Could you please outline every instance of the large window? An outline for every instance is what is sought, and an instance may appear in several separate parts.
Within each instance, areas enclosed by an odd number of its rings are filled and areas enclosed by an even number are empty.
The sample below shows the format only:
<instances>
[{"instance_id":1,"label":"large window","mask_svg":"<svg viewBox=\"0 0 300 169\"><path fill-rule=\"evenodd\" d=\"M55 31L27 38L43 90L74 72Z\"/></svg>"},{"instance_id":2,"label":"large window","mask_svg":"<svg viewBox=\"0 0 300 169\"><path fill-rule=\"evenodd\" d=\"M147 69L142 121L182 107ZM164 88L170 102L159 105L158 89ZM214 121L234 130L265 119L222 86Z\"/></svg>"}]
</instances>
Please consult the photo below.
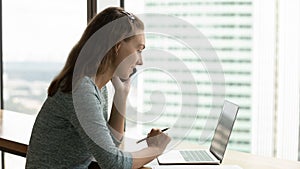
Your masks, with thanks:
<instances>
[{"instance_id":1,"label":"large window","mask_svg":"<svg viewBox=\"0 0 300 169\"><path fill-rule=\"evenodd\" d=\"M200 31L209 41L213 47L212 52L216 52L219 60L212 59L206 62L220 62L224 70L217 69L208 71L203 67L204 61L196 58L188 48L177 41L165 35L146 33L146 45L151 54L144 57L144 64L157 65L161 64L168 65L176 65L176 60L167 54L174 54L183 64L187 65L195 80L187 80L182 83L188 88L194 84L198 86L198 91L182 92L176 86L176 79L171 78L163 72L151 69L144 73L142 84L143 101L141 107L159 106L161 103L151 99L151 95L157 91L161 91L166 98L165 108L160 116L157 112L145 112L144 119L149 119L153 118L151 123L144 123L141 128L144 135L152 127L166 127L166 125L174 126L181 109L190 110L194 107L197 111L197 118L189 112L182 112L187 114L181 118L182 122L181 128L189 133L184 139L195 143L203 141L210 142L204 138L200 138L201 132L211 132L208 136L212 135L217 119L221 109L220 104L212 104L212 98L225 98L234 102L240 106L240 109L229 144L229 148L247 152L251 152L251 89L252 83L251 79L252 55L252 36L253 32L252 25L252 19L253 5L251 1L243 1L239 2L231 1L207 1L191 0L187 1L169 0L165 1L155 0L147 0L142 3L138 3L129 0L124 2L126 10L136 13L158 13L172 16L183 20L190 24ZM178 35L180 40L185 41L193 40L196 35L186 35L183 29L178 29ZM165 29L166 25L158 20L155 22L146 23L146 30L156 26L158 29ZM219 92L213 93L211 89L213 85L227 88L225 93ZM226 81L212 81L209 76L220 76L224 75ZM180 68L169 69L169 75L179 74ZM173 139L182 139L185 132L172 135ZM199 103L190 103L192 97L199 97ZM215 118L211 122L210 127L205 126L208 118ZM161 50L165 51L164 55L160 53L151 52L151 50ZM178 101L182 97L191 98L182 102ZM171 29L179 25L170 24L168 29ZM216 116L208 116L211 109ZM199 41L194 40L195 44L201 42L200 38ZM190 123L195 121L191 128ZM188 73L182 73L185 77ZM161 118L154 119L153 116ZM191 130L187 130L190 126Z\"/></svg>"},{"instance_id":2,"label":"large window","mask_svg":"<svg viewBox=\"0 0 300 169\"><path fill-rule=\"evenodd\" d=\"M141 1L125 0L125 9L141 16L152 13L165 15L180 19L192 26L204 35L212 46L209 50L216 53L218 59L208 60L212 64L219 62L222 66L222 72L218 69L207 71L203 65L203 60L196 59L194 54L183 42L197 37L178 32L179 36L175 38L166 34L146 33L146 49L144 53L144 64L150 67L154 65L167 65L168 69L164 70L152 68L146 69L133 79L131 91L129 98L129 108L126 134L130 137L142 137L153 127L175 127L174 123L178 118L179 110L197 110L197 117L188 113L180 119L182 123L176 127L188 132L183 136L177 133L170 133L174 140L184 139L189 142L198 143L208 143L216 123L221 104L212 104L212 98L227 99L241 106L229 145L229 149L294 160L300 157L299 121L300 93L300 59L299 45L300 39L300 2L293 1L285 2L281 0L271 1L249 0L224 0L220 1L202 0L147 0ZM3 42L3 66L4 108L30 114L36 114L40 108L46 96L49 83L62 67L72 47L78 40L86 25L86 1L63 0L58 2L47 0L29 0L25 1L17 0L2 0ZM171 30L178 25L166 24L157 20L149 20L144 18L146 29L167 29ZM198 90L194 91L182 92L178 86L175 75L179 73L185 78L191 73L195 80L183 80L181 84L187 87L196 85ZM97 0L97 12L109 6L120 6L120 0L106 1ZM212 93L212 84L225 89L225 93ZM190 72L186 72L179 67L171 67L179 61L185 64ZM211 81L209 75L224 76L225 81ZM190 99L196 97L200 100L196 103L190 104ZM204 132L209 133L207 139L199 136ZM109 91L112 97L113 89L109 83ZM161 108L158 112L152 107ZM210 117L212 109L215 113ZM164 105L160 105L163 98ZM213 123L207 125L208 120ZM182 101L181 98L190 98Z\"/></svg>"},{"instance_id":3,"label":"large window","mask_svg":"<svg viewBox=\"0 0 300 169\"><path fill-rule=\"evenodd\" d=\"M13 1L7 0L2 0L3 6L3 64L4 70L3 74L4 82L4 108L10 110L31 114L36 114L40 108L47 94L47 89L50 82L61 69L67 57L69 52L73 46L79 39L86 25L86 1L80 1L65 0L56 2L49 0L25 0L27 1L17 0Z\"/></svg>"},{"instance_id":4,"label":"large window","mask_svg":"<svg viewBox=\"0 0 300 169\"><path fill-rule=\"evenodd\" d=\"M148 13L159 13L177 17L193 25L207 37L218 57L224 72L212 71L214 74L223 73L226 82L216 84L225 87L226 91L224 97L240 105L240 110L228 148L263 155L294 160L298 159L299 129L299 76L299 53L300 7L299 2L270 1L248 0L244 1L234 0L213 1L203 0L190 0L186 1L172 0L153 0L137 1L125 0L125 9L131 12L143 14ZM155 65L159 64L174 65L174 60L167 59L170 53L174 54L187 65L193 65L189 67L197 81L185 81L186 86L196 82L199 89L197 93L179 91L174 84L174 80L165 74L156 70L148 70L139 78L138 85L139 92L137 102L137 109L141 110L134 119L151 120L137 123L134 130L146 134L151 127L164 127L168 125L173 125L178 113L183 107L190 108L194 106L198 108L198 118L185 139L194 143L199 142L199 133L213 130L214 124L208 129L204 122L208 120L208 111L213 108L217 109L219 105L210 104L211 99L220 95L211 93L212 80L204 78L207 74L201 65L201 61L193 59L193 54L187 52L187 48L179 45L177 41L165 35L155 35L146 32L146 50L164 50L165 54L152 52L144 52L145 64ZM179 25L163 23L158 19L154 21L146 22L146 30L154 27L158 29L171 29ZM154 100L163 96L167 99L162 112L151 111L151 107L158 106L162 103ZM180 120L185 122L179 127L186 128L196 119L186 111L186 116ZM189 104L189 101L180 102L176 99L185 96L192 98L196 96L200 99L199 104ZM187 36L179 37L183 34L179 30L177 38L183 40L195 38ZM181 69L177 67L167 73L176 74ZM183 139L180 135L172 134L174 139ZM143 116L139 116L142 111Z\"/></svg>"},{"instance_id":5,"label":"large window","mask_svg":"<svg viewBox=\"0 0 300 169\"><path fill-rule=\"evenodd\" d=\"M20 0L2 0L3 48L3 79L4 109L11 110L36 115L47 95L47 89L50 82L61 69L67 57L69 52L73 46L79 39L86 25L86 1L82 1L64 0L60 1L42 0L28 0L24 1ZM5 164L6 168L24 168L25 158L6 154L5 157Z\"/></svg>"}]
</instances>

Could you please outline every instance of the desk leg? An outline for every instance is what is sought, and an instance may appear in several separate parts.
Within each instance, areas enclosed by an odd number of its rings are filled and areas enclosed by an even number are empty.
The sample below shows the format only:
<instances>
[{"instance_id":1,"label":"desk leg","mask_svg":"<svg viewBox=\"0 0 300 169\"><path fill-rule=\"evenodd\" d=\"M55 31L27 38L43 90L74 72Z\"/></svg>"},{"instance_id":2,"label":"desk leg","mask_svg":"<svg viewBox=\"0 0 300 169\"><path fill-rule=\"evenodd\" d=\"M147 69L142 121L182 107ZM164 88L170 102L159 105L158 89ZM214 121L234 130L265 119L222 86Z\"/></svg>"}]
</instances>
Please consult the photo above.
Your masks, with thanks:
<instances>
[{"instance_id":1,"label":"desk leg","mask_svg":"<svg viewBox=\"0 0 300 169\"><path fill-rule=\"evenodd\" d=\"M5 159L4 154L5 154L2 150L1 152L1 169L5 169L5 165L4 162L5 164Z\"/></svg>"}]
</instances>

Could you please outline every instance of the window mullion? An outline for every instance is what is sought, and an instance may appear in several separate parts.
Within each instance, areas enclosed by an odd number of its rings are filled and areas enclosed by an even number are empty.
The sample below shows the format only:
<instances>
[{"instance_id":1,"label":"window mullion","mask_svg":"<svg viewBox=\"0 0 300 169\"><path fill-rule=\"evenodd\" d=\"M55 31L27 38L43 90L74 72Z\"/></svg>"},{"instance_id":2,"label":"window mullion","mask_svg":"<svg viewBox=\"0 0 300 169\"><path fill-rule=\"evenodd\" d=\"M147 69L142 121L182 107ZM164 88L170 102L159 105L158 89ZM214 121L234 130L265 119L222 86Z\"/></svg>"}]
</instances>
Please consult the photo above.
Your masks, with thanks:
<instances>
[{"instance_id":1,"label":"window mullion","mask_svg":"<svg viewBox=\"0 0 300 169\"><path fill-rule=\"evenodd\" d=\"M97 0L88 0L87 3L87 24L97 13Z\"/></svg>"},{"instance_id":2,"label":"window mullion","mask_svg":"<svg viewBox=\"0 0 300 169\"><path fill-rule=\"evenodd\" d=\"M2 42L2 0L0 0L0 108L2 109L4 108L3 101L3 54L2 45L3 47Z\"/></svg>"},{"instance_id":3,"label":"window mullion","mask_svg":"<svg viewBox=\"0 0 300 169\"><path fill-rule=\"evenodd\" d=\"M276 56L275 52L276 50L275 41L276 37L275 28L275 2L271 1L266 1L254 0L253 3L254 10L253 17L253 47L252 62L253 66L252 71L252 137L252 153L261 155L266 156L273 156L274 148L274 128L275 124L274 120L275 108L274 110L275 99L274 95L275 91L275 72ZM271 9L266 12L265 8Z\"/></svg>"},{"instance_id":4,"label":"window mullion","mask_svg":"<svg viewBox=\"0 0 300 169\"><path fill-rule=\"evenodd\" d=\"M299 120L299 102L300 104L299 95L299 83L300 79L299 72L300 51L299 47L300 41L300 32L299 34L300 26L300 1L290 1L286 2L282 0L278 0L278 9L279 13L278 24L279 28L278 35L278 101L277 124L277 134L276 157L292 160L298 160Z\"/></svg>"}]
</instances>

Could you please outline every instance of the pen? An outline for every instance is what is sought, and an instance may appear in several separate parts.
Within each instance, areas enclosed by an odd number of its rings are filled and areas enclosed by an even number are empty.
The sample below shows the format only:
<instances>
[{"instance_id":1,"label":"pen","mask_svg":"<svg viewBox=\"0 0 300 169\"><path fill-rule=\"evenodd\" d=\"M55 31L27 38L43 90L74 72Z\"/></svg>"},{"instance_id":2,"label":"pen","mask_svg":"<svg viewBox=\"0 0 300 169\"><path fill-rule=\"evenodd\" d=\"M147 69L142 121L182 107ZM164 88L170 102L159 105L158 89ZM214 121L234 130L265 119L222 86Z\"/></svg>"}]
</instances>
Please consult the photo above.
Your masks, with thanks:
<instances>
[{"instance_id":1,"label":"pen","mask_svg":"<svg viewBox=\"0 0 300 169\"><path fill-rule=\"evenodd\" d=\"M140 143L140 142L144 141L149 137L146 137L142 139L137 141L136 144ZM161 130L163 132L168 130L169 128L168 127Z\"/></svg>"}]
</instances>

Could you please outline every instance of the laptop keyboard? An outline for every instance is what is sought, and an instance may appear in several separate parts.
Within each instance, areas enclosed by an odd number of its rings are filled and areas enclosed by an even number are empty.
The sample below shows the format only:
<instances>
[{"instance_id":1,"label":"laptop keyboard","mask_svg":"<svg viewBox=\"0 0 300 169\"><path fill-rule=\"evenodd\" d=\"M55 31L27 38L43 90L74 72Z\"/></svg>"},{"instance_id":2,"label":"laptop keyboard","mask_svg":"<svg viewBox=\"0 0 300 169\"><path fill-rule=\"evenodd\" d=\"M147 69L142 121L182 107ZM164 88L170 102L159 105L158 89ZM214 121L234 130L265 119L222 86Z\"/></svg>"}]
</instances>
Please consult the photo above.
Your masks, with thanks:
<instances>
[{"instance_id":1,"label":"laptop keyboard","mask_svg":"<svg viewBox=\"0 0 300 169\"><path fill-rule=\"evenodd\" d=\"M206 151L197 150L193 151L190 150L186 151L180 151L181 154L186 161L213 161L213 159L208 155Z\"/></svg>"}]
</instances>

